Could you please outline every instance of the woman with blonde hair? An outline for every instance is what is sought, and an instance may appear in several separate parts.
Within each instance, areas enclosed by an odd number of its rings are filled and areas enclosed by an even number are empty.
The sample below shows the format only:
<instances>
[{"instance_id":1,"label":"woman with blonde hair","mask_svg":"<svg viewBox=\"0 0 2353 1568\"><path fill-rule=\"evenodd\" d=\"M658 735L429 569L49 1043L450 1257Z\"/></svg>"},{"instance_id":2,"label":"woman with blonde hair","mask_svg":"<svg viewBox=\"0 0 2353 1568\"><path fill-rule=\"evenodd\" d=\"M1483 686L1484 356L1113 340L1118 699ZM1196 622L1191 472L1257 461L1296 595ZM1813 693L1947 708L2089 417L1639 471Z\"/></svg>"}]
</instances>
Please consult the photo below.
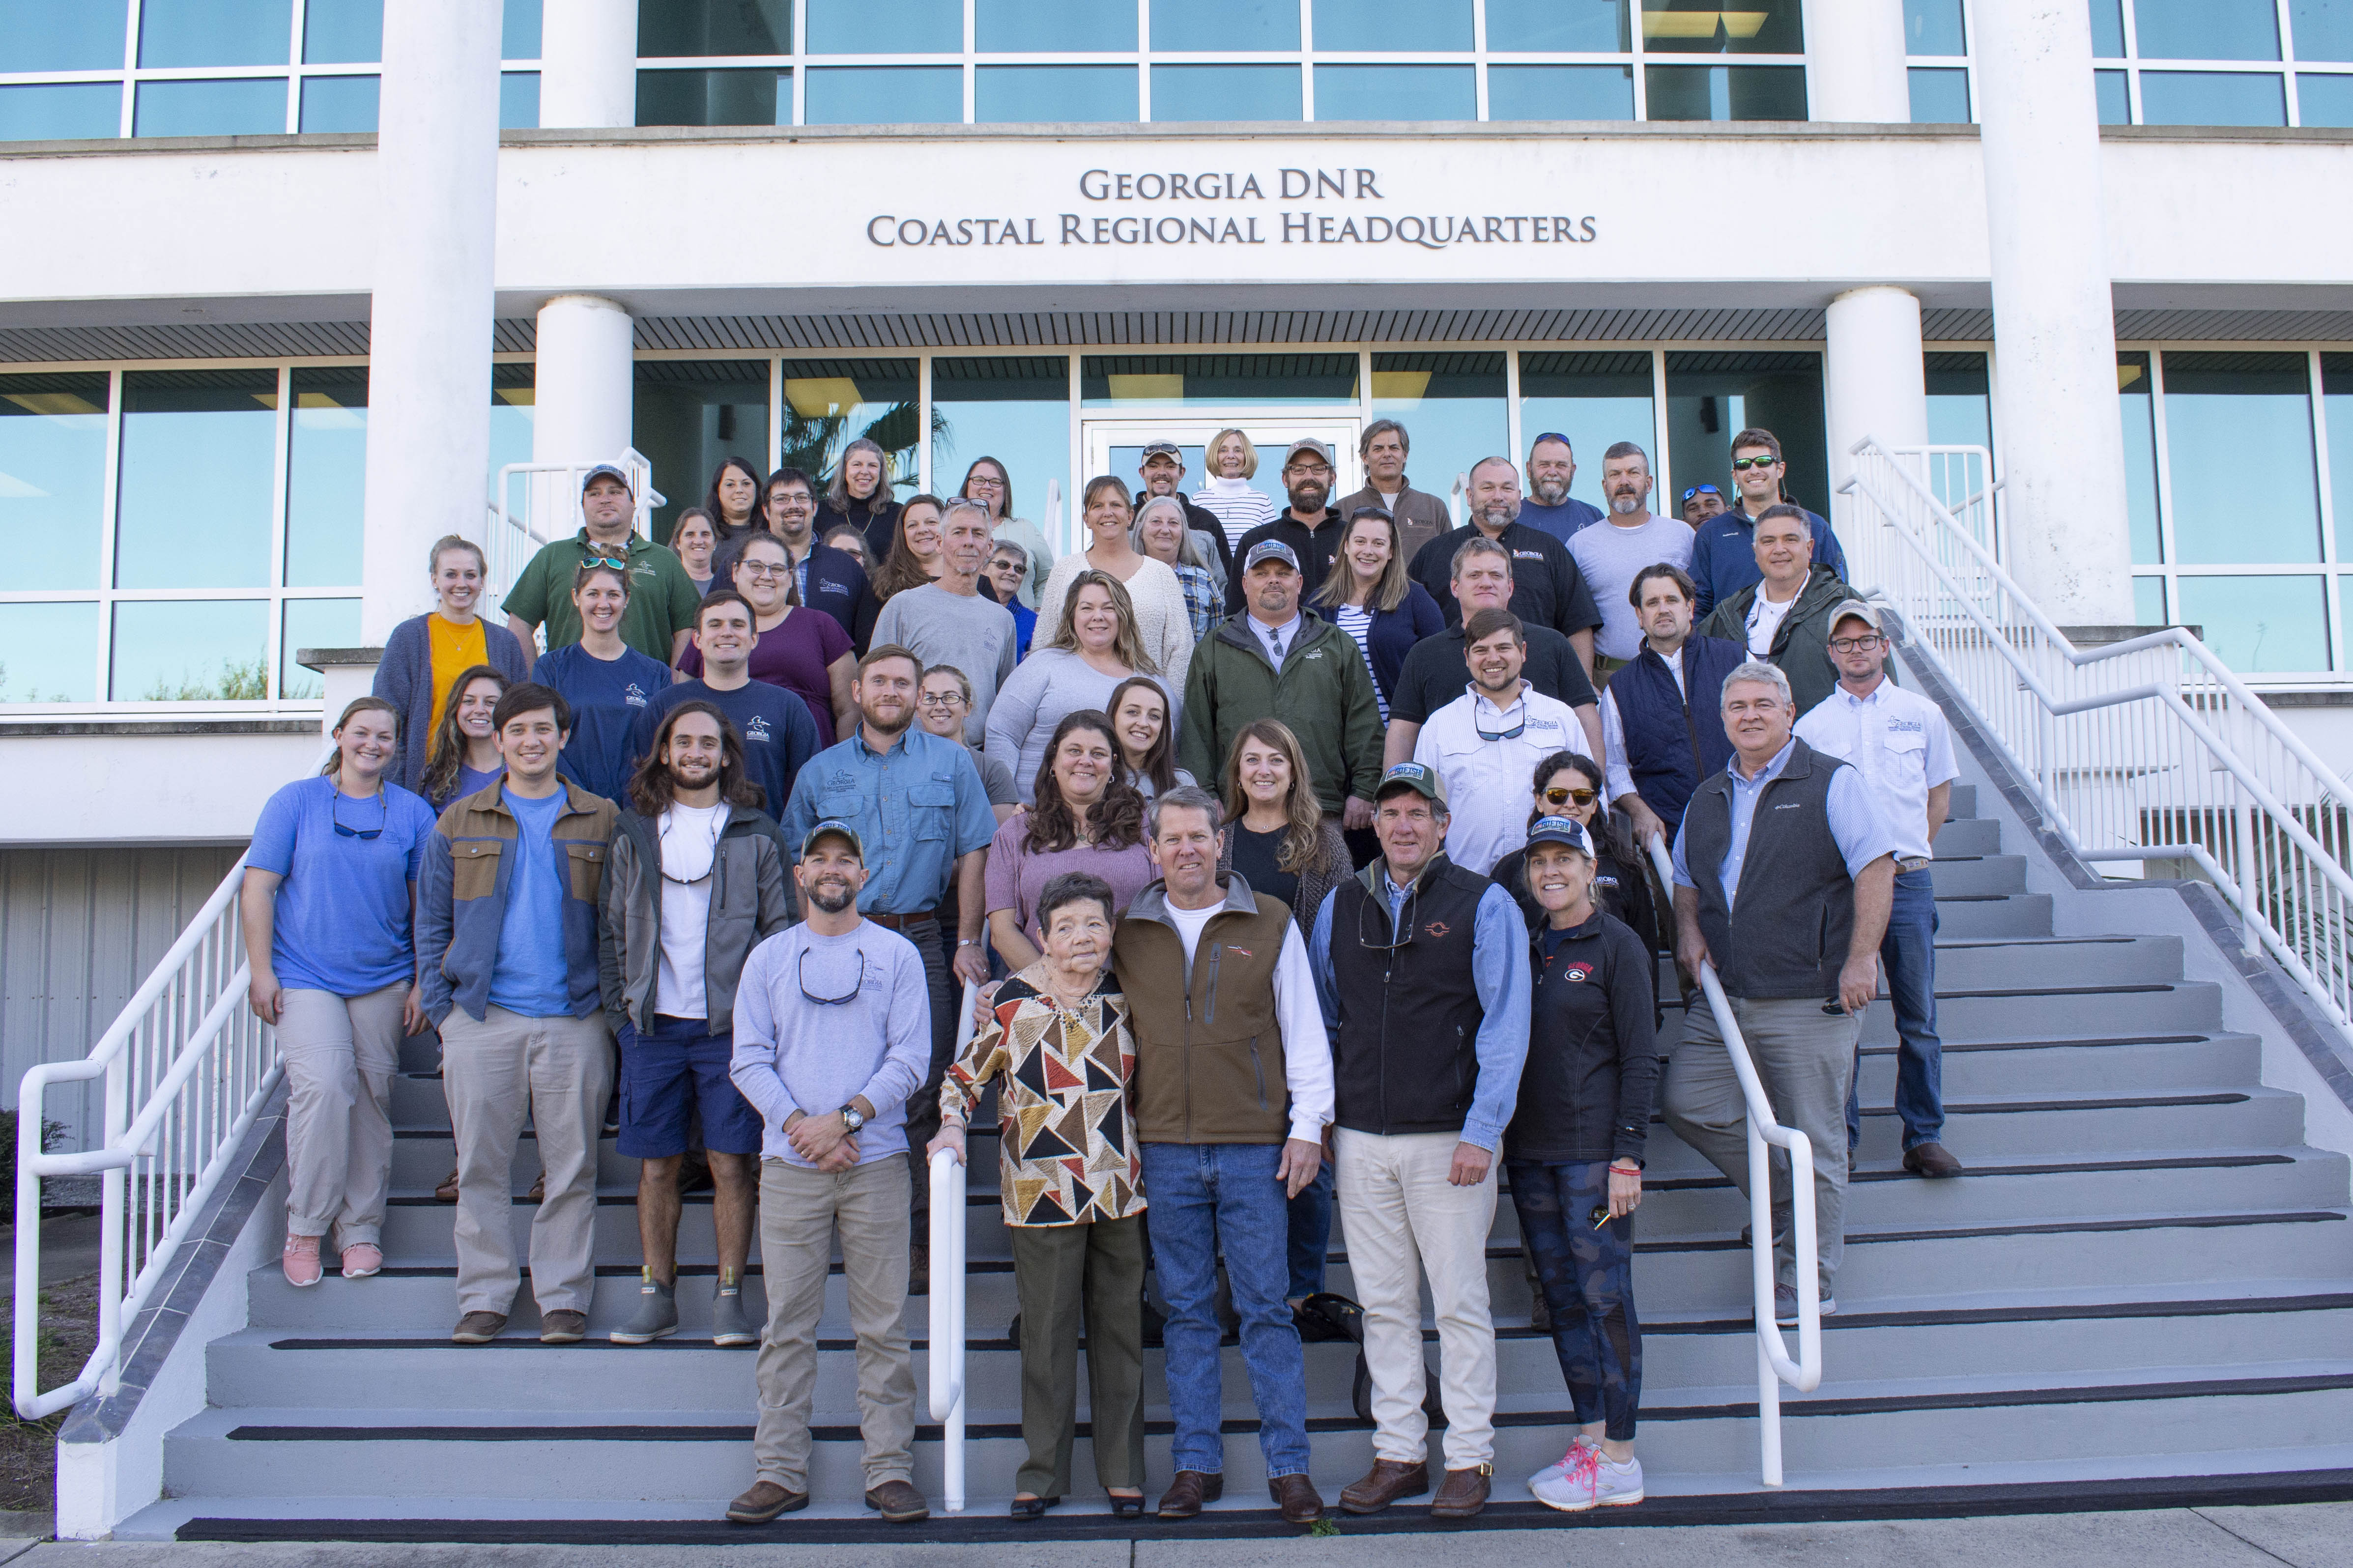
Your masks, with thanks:
<instances>
[{"instance_id":1,"label":"woman with blonde hair","mask_svg":"<svg viewBox=\"0 0 2353 1568\"><path fill-rule=\"evenodd\" d=\"M1254 528L1275 519L1280 510L1271 498L1248 482L1257 470L1258 458L1254 446L1241 430L1230 427L1219 432L1210 442L1204 458L1208 476L1193 499L1196 504L1216 515L1230 548L1238 548L1241 538Z\"/></svg>"},{"instance_id":2,"label":"woman with blonde hair","mask_svg":"<svg viewBox=\"0 0 2353 1568\"><path fill-rule=\"evenodd\" d=\"M1176 689L1145 648L1126 587L1111 574L1088 568L1071 576L1051 641L1034 647L1000 689L987 714L986 752L1010 763L1025 805L1032 801L1035 777L1054 731L1067 714L1082 710L1106 710L1119 684L1139 674L1155 678L1168 704L1168 725L1176 726L1178 706Z\"/></svg>"},{"instance_id":3,"label":"woman with blonde hair","mask_svg":"<svg viewBox=\"0 0 2353 1568\"><path fill-rule=\"evenodd\" d=\"M1129 494L1125 480L1105 474L1088 482L1083 494L1083 517L1092 541L1085 550L1062 558L1053 568L1039 600L1039 623L1058 626L1069 586L1082 574L1092 571L1121 582L1132 604L1136 629L1157 673L1174 689L1182 689L1195 639L1185 592L1172 567L1135 549Z\"/></svg>"},{"instance_id":4,"label":"woman with blonde hair","mask_svg":"<svg viewBox=\"0 0 2353 1568\"><path fill-rule=\"evenodd\" d=\"M1183 500L1172 495L1148 498L1136 509L1131 532L1133 549L1169 566L1176 575L1186 601L1190 632L1196 645L1207 637L1224 616L1224 587L1227 573L1212 557L1207 536L1188 526Z\"/></svg>"},{"instance_id":5,"label":"woman with blonde hair","mask_svg":"<svg viewBox=\"0 0 2353 1568\"><path fill-rule=\"evenodd\" d=\"M435 607L397 625L388 637L374 679L372 694L391 702L401 719L390 777L408 790L420 793L424 773L439 753L437 718L447 710L456 681L480 666L488 665L509 683L520 683L529 678L529 664L515 638L500 626L491 627L478 612L489 586L486 560L480 545L452 533L437 541L428 551L428 581L437 600Z\"/></svg>"},{"instance_id":6,"label":"woman with blonde hair","mask_svg":"<svg viewBox=\"0 0 2353 1568\"><path fill-rule=\"evenodd\" d=\"M892 540L902 506L892 498L889 454L874 440L860 436L846 444L825 495L816 527L820 534L844 523L858 528L878 556L881 555Z\"/></svg>"}]
</instances>

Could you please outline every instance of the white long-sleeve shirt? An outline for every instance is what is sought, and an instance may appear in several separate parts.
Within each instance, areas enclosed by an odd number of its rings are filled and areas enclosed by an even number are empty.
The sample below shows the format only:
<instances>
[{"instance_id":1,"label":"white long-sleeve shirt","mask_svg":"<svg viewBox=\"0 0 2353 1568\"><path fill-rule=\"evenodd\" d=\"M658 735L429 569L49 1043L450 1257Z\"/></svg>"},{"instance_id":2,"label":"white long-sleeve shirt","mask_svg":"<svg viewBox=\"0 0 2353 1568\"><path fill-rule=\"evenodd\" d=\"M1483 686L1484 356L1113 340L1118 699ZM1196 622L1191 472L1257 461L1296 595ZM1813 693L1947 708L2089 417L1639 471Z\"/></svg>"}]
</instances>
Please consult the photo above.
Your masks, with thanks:
<instances>
[{"instance_id":1,"label":"white long-sleeve shirt","mask_svg":"<svg viewBox=\"0 0 2353 1568\"><path fill-rule=\"evenodd\" d=\"M1324 1127L1334 1119L1335 1094L1330 1044L1306 947L1296 921L1285 921L1283 943L1273 975L1277 1020L1281 1030L1291 1109L1291 1139L1320 1142ZM1173 901L1164 902L1163 911L1184 942L1189 965L1201 932L1209 920L1229 907L1221 900L1198 910L1179 909Z\"/></svg>"},{"instance_id":2,"label":"white long-sleeve shirt","mask_svg":"<svg viewBox=\"0 0 2353 1568\"><path fill-rule=\"evenodd\" d=\"M1537 691L1524 678L1519 697L1500 708L1474 687L1431 715L1417 739L1413 760L1434 770L1441 780L1448 804L1446 853L1456 864L1485 876L1499 859L1525 845L1532 780L1536 763L1560 751L1590 755L1582 726L1568 705Z\"/></svg>"}]
</instances>

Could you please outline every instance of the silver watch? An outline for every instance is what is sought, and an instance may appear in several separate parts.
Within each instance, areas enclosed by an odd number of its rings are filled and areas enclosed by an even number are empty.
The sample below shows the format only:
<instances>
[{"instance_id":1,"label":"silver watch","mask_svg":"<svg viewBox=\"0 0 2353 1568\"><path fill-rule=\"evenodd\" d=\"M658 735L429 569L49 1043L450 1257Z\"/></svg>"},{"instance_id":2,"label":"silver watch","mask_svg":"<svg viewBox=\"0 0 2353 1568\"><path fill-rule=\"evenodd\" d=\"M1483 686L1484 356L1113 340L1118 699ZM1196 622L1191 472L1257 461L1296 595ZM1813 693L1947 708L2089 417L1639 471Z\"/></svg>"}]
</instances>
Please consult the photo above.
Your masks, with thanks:
<instances>
[{"instance_id":1,"label":"silver watch","mask_svg":"<svg viewBox=\"0 0 2353 1568\"><path fill-rule=\"evenodd\" d=\"M854 1135L860 1131L867 1119L851 1104L844 1104L839 1111L848 1133Z\"/></svg>"}]
</instances>

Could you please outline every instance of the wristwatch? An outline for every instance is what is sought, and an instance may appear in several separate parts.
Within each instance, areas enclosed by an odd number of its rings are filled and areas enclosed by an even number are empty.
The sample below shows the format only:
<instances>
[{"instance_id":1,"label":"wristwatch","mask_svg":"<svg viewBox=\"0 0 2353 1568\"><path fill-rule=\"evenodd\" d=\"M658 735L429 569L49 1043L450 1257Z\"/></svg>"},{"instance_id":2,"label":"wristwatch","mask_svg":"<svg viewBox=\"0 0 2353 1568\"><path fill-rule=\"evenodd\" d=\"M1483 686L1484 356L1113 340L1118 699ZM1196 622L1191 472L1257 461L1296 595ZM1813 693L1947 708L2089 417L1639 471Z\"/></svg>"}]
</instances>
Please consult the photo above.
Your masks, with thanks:
<instances>
[{"instance_id":1,"label":"wristwatch","mask_svg":"<svg viewBox=\"0 0 2353 1568\"><path fill-rule=\"evenodd\" d=\"M847 1133L854 1135L860 1131L867 1119L851 1104L846 1104L839 1110Z\"/></svg>"}]
</instances>

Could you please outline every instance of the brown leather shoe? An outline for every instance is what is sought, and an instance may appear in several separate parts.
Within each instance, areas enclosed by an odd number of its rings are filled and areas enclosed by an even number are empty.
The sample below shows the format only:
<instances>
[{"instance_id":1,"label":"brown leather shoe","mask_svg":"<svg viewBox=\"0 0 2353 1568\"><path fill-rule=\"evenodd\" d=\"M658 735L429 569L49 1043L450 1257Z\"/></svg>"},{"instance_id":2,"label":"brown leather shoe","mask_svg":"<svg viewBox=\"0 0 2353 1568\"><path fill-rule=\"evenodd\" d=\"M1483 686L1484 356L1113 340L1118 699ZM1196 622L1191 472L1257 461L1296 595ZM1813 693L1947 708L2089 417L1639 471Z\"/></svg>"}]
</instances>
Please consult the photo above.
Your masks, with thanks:
<instances>
[{"instance_id":1,"label":"brown leather shoe","mask_svg":"<svg viewBox=\"0 0 2353 1568\"><path fill-rule=\"evenodd\" d=\"M1405 1463L1377 1458L1369 1473L1343 1490L1339 1500L1341 1508L1352 1513L1367 1514L1379 1511L1399 1499L1420 1495L1430 1490L1427 1463Z\"/></svg>"},{"instance_id":2,"label":"brown leather shoe","mask_svg":"<svg viewBox=\"0 0 2353 1568\"><path fill-rule=\"evenodd\" d=\"M785 1513L804 1510L809 1502L808 1493L793 1491L774 1481L762 1479L729 1504L725 1516L730 1522L746 1525L764 1524Z\"/></svg>"},{"instance_id":3,"label":"brown leather shoe","mask_svg":"<svg viewBox=\"0 0 2353 1568\"><path fill-rule=\"evenodd\" d=\"M459 1194L459 1172L455 1167L435 1190L435 1198L440 1203L455 1205L458 1201Z\"/></svg>"},{"instance_id":4,"label":"brown leather shoe","mask_svg":"<svg viewBox=\"0 0 2353 1568\"><path fill-rule=\"evenodd\" d=\"M1267 1484L1271 1497L1279 1506L1282 1517L1285 1522L1299 1524L1314 1523L1324 1516L1324 1503L1305 1474L1292 1474L1270 1479Z\"/></svg>"},{"instance_id":5,"label":"brown leather shoe","mask_svg":"<svg viewBox=\"0 0 2353 1568\"><path fill-rule=\"evenodd\" d=\"M1470 1519L1481 1512L1490 1497L1492 1467L1482 1465L1472 1468L1449 1470L1430 1509L1430 1517L1440 1519Z\"/></svg>"},{"instance_id":6,"label":"brown leather shoe","mask_svg":"<svg viewBox=\"0 0 2353 1568\"><path fill-rule=\"evenodd\" d=\"M1157 1512L1161 1519L1187 1519L1199 1515L1206 1504L1219 1500L1222 1495L1222 1474L1180 1469L1176 1474L1169 1488L1159 1501Z\"/></svg>"},{"instance_id":7,"label":"brown leather shoe","mask_svg":"<svg viewBox=\"0 0 2353 1568\"><path fill-rule=\"evenodd\" d=\"M544 1202L545 1176L543 1171L535 1181L528 1194L527 1202L536 1205Z\"/></svg>"},{"instance_id":8,"label":"brown leather shoe","mask_svg":"<svg viewBox=\"0 0 2353 1568\"><path fill-rule=\"evenodd\" d=\"M507 1315L484 1310L464 1313L451 1334L452 1342L461 1344L480 1344L491 1342L503 1331L508 1321Z\"/></svg>"},{"instance_id":9,"label":"brown leather shoe","mask_svg":"<svg viewBox=\"0 0 2353 1568\"><path fill-rule=\"evenodd\" d=\"M1965 1170L1963 1164L1938 1143L1926 1142L1915 1146L1904 1155L1904 1165L1906 1170L1926 1178L1948 1178L1959 1175Z\"/></svg>"},{"instance_id":10,"label":"brown leather shoe","mask_svg":"<svg viewBox=\"0 0 2353 1568\"><path fill-rule=\"evenodd\" d=\"M893 1479L868 1489L864 1500L867 1506L876 1510L886 1522L897 1523L913 1522L927 1519L929 1514L926 1500L909 1481Z\"/></svg>"},{"instance_id":11,"label":"brown leather shoe","mask_svg":"<svg viewBox=\"0 0 2353 1568\"><path fill-rule=\"evenodd\" d=\"M558 1344L580 1342L586 1336L586 1315L576 1310L556 1310L543 1313L543 1329L540 1337L542 1342Z\"/></svg>"}]
</instances>

